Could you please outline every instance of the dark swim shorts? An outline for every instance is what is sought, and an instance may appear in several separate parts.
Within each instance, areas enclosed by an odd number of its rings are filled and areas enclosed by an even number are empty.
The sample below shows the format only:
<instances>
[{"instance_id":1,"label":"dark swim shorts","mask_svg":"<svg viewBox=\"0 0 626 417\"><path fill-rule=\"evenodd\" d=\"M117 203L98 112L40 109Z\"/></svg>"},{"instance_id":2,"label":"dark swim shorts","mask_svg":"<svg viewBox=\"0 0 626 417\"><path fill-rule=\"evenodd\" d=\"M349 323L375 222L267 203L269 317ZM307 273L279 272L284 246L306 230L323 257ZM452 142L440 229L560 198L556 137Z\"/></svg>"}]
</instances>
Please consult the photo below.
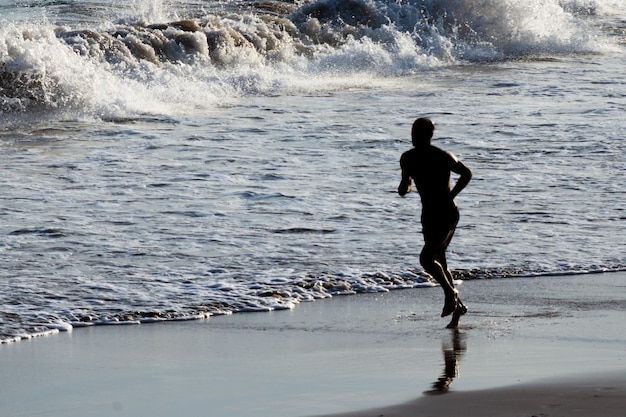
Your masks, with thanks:
<instances>
[{"instance_id":1,"label":"dark swim shorts","mask_svg":"<svg viewBox=\"0 0 626 417\"><path fill-rule=\"evenodd\" d=\"M425 242L437 245L442 245L445 250L453 235L459 220L459 212L457 206L451 206L434 210L422 211L421 221L422 225L422 230Z\"/></svg>"}]
</instances>

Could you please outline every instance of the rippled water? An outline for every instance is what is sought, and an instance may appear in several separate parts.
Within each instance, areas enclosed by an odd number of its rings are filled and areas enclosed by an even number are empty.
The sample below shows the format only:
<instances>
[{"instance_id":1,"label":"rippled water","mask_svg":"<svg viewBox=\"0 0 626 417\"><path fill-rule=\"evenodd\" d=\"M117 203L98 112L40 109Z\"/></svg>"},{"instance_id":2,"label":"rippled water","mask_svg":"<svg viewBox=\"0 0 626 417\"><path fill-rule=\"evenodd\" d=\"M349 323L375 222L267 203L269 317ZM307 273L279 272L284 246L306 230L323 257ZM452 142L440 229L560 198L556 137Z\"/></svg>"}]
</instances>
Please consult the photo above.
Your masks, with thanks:
<instances>
[{"instance_id":1,"label":"rippled water","mask_svg":"<svg viewBox=\"0 0 626 417\"><path fill-rule=\"evenodd\" d=\"M623 79L624 5L598 0L590 13L589 2L528 2L540 19L528 23L522 14L495 26L498 9L481 14L444 1L350 2L356 21L339 23L343 11L337 2L277 3L255 11L232 2L189 2L175 10L168 2L134 2L130 8L87 1L88 13L60 1L27 9L1 3L5 23L0 36L1 103L0 154L1 222L0 339L6 341L79 325L195 318L217 313L290 308L297 302L338 294L430 285L417 262L421 244L418 195L396 196L400 154L409 148L409 127L416 116L429 115L437 123L436 143L458 155L474 172L474 180L458 198L462 222L450 248L450 267L466 278L624 269L625 262L624 163L626 84ZM185 18L207 27L198 31L161 23ZM454 28L442 19L441 7L467 22ZM136 49L154 37L161 39L149 55ZM377 21L378 12L395 19L395 27ZM432 20L409 31L421 13ZM552 21L562 25L559 35L545 29Z\"/></svg>"}]
</instances>

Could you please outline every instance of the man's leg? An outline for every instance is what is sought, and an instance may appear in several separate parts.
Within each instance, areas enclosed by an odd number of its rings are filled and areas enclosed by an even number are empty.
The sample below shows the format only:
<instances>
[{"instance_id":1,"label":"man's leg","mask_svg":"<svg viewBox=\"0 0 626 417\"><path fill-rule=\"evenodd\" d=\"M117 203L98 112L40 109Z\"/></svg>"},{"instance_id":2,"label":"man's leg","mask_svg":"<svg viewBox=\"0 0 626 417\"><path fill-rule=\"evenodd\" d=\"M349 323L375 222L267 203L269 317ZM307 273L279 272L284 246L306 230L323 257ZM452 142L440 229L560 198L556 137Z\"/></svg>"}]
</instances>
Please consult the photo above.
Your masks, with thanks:
<instances>
[{"instance_id":1,"label":"man's leg","mask_svg":"<svg viewBox=\"0 0 626 417\"><path fill-rule=\"evenodd\" d=\"M453 289L455 288L454 283L453 277L449 269L448 268L446 256L445 252L445 248L441 250L435 255L435 260L440 264L443 270L445 276L448 282Z\"/></svg>"},{"instance_id":2,"label":"man's leg","mask_svg":"<svg viewBox=\"0 0 626 417\"><path fill-rule=\"evenodd\" d=\"M446 327L448 328L455 329L458 327L459 320L461 316L467 313L467 308L461 300L458 292L455 288L454 283L453 277L450 271L447 266L447 261L445 251L444 249L438 253L436 257L436 261L440 263L447 279L453 289L455 289L456 295L455 296L455 306L452 319Z\"/></svg>"},{"instance_id":3,"label":"man's leg","mask_svg":"<svg viewBox=\"0 0 626 417\"><path fill-rule=\"evenodd\" d=\"M441 245L434 245L430 242L426 242L420 256L420 262L425 271L429 274L439 283L443 290L445 295L445 304L441 316L444 317L453 313L456 308L457 293L455 289L450 274L450 280L446 273L447 271L437 259L437 256L440 251Z\"/></svg>"}]
</instances>

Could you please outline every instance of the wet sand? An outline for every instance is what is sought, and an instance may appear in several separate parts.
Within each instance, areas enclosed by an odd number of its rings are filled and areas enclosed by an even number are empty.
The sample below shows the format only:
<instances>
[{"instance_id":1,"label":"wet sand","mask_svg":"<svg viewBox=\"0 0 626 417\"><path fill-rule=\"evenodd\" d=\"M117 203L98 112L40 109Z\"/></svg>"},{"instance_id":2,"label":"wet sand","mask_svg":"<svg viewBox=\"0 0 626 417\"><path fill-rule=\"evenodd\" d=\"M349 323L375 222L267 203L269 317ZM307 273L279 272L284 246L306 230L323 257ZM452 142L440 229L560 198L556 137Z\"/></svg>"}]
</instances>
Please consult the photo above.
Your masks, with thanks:
<instances>
[{"instance_id":1,"label":"wet sand","mask_svg":"<svg viewBox=\"0 0 626 417\"><path fill-rule=\"evenodd\" d=\"M405 404L343 414L333 417L436 417L454 415L460 415L464 417L586 417L621 417L625 416L626 394L626 376L623 372L607 375L592 375L563 378L479 391L454 392L446 396L427 396Z\"/></svg>"},{"instance_id":2,"label":"wet sand","mask_svg":"<svg viewBox=\"0 0 626 417\"><path fill-rule=\"evenodd\" d=\"M449 320L439 318L443 300L440 287L342 297L301 304L293 310L214 317L200 321L86 328L0 347L0 416L159 416L186 415L303 417L316 415L387 416L439 416L452 413L470 416L622 416L626 400L626 311L626 273L466 281L459 288L469 310L457 331L444 329Z\"/></svg>"}]
</instances>

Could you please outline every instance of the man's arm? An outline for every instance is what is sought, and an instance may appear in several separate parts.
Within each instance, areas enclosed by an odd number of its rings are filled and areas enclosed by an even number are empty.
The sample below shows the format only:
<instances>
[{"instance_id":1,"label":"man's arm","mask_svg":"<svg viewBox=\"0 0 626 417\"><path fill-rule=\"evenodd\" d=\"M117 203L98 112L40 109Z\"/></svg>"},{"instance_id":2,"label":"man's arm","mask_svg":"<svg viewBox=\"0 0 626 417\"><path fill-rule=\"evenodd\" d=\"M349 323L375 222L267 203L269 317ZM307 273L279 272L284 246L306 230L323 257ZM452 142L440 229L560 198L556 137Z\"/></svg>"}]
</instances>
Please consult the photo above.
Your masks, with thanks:
<instances>
[{"instance_id":1,"label":"man's arm","mask_svg":"<svg viewBox=\"0 0 626 417\"><path fill-rule=\"evenodd\" d=\"M400 164L402 171L402 178L400 183L398 187L398 195L403 196L410 192L412 188L411 183L411 178L404 166L404 154L403 156L400 160Z\"/></svg>"},{"instance_id":2,"label":"man's arm","mask_svg":"<svg viewBox=\"0 0 626 417\"><path fill-rule=\"evenodd\" d=\"M405 178L403 174L403 177L398 187L398 195L403 196L410 192L412 188L411 183L411 177Z\"/></svg>"},{"instance_id":3,"label":"man's arm","mask_svg":"<svg viewBox=\"0 0 626 417\"><path fill-rule=\"evenodd\" d=\"M450 195L452 200L466 187L472 178L472 174L471 170L460 161L453 156L454 162L451 167L451 171L459 175L460 176L455 185L451 191Z\"/></svg>"}]
</instances>

